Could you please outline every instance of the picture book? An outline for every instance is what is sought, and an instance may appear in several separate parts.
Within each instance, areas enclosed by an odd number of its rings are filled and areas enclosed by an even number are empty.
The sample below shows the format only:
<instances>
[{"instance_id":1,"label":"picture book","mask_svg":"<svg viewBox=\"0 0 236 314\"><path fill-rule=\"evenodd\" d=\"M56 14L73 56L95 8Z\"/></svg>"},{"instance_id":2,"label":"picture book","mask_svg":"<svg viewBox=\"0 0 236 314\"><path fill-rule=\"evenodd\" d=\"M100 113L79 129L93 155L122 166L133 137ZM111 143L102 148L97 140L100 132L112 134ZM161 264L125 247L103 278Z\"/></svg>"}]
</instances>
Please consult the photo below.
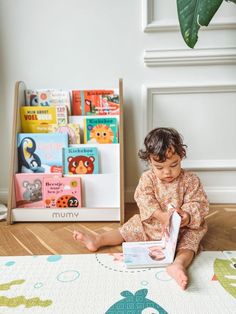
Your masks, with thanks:
<instances>
[{"instance_id":1,"label":"picture book","mask_svg":"<svg viewBox=\"0 0 236 314\"><path fill-rule=\"evenodd\" d=\"M169 232L169 236L165 235L161 240L154 241L136 242L123 242L122 246L124 255L124 262L128 268L141 268L160 267L164 267L172 263L174 259L179 230L181 221L181 218L175 210L170 219Z\"/></svg>"},{"instance_id":2,"label":"picture book","mask_svg":"<svg viewBox=\"0 0 236 314\"><path fill-rule=\"evenodd\" d=\"M68 135L64 133L19 133L17 138L18 156L18 165L19 169L18 172L23 173L61 173L63 169L62 164L62 148L68 146Z\"/></svg>"},{"instance_id":3,"label":"picture book","mask_svg":"<svg viewBox=\"0 0 236 314\"><path fill-rule=\"evenodd\" d=\"M72 90L72 114L75 115L119 115L119 109L120 109L118 92L115 90Z\"/></svg>"},{"instance_id":4,"label":"picture book","mask_svg":"<svg viewBox=\"0 0 236 314\"><path fill-rule=\"evenodd\" d=\"M82 145L79 147L68 147L63 149L63 170L64 174L71 174L69 175L78 174L98 174L99 172L98 155L98 149L95 147L83 147Z\"/></svg>"},{"instance_id":5,"label":"picture book","mask_svg":"<svg viewBox=\"0 0 236 314\"><path fill-rule=\"evenodd\" d=\"M86 117L84 120L84 143L94 143L105 144L118 143L118 123L117 118L113 117L102 117L92 118Z\"/></svg>"},{"instance_id":6,"label":"picture book","mask_svg":"<svg viewBox=\"0 0 236 314\"><path fill-rule=\"evenodd\" d=\"M65 124L69 121L68 120L67 110L65 106L50 106L46 107L38 106L32 107L34 106L22 106L20 109L22 131L26 133L47 133L48 131L48 125L51 124Z\"/></svg>"},{"instance_id":7,"label":"picture book","mask_svg":"<svg viewBox=\"0 0 236 314\"><path fill-rule=\"evenodd\" d=\"M81 178L77 177L76 178L68 177L62 177L60 178L47 178L43 181L44 207L49 208L73 208L71 207L80 208L81 206Z\"/></svg>"},{"instance_id":8,"label":"picture book","mask_svg":"<svg viewBox=\"0 0 236 314\"><path fill-rule=\"evenodd\" d=\"M43 196L43 190L42 192L43 182L44 178L48 178L59 177L62 175L59 173L55 174L33 173L19 173L15 175L14 181L15 189L16 203L16 207L25 208L40 208L44 207Z\"/></svg>"},{"instance_id":9,"label":"picture book","mask_svg":"<svg viewBox=\"0 0 236 314\"><path fill-rule=\"evenodd\" d=\"M64 133L68 134L68 138L69 144L80 144L80 128L79 124L71 123L67 123L69 124L60 124L62 125L56 124L49 124L48 127L48 132L51 133Z\"/></svg>"},{"instance_id":10,"label":"picture book","mask_svg":"<svg viewBox=\"0 0 236 314\"><path fill-rule=\"evenodd\" d=\"M27 89L25 93L26 101L26 105L29 106L58 106L66 106L68 110L69 114L70 112L70 96L69 92L61 89L38 89L40 90L35 89L35 90L31 89Z\"/></svg>"}]
</instances>

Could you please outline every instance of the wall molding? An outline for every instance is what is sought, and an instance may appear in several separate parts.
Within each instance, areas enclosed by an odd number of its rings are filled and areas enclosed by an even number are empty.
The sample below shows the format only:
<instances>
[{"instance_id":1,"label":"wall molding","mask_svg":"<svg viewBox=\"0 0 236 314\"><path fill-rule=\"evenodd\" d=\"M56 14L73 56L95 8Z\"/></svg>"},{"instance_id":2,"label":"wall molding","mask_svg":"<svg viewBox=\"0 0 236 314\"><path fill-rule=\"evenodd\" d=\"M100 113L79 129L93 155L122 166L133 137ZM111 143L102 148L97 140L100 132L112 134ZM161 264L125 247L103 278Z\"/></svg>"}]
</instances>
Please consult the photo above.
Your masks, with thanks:
<instances>
[{"instance_id":1,"label":"wall molding","mask_svg":"<svg viewBox=\"0 0 236 314\"><path fill-rule=\"evenodd\" d=\"M142 0L142 28L144 32L150 32L171 31L175 31L180 29L179 24L177 19L166 19L154 20L153 16L154 6L154 1L156 0ZM235 29L236 27L236 21L234 17L229 17L231 18L221 18L215 19L212 21L208 27L201 27L201 30L213 30L220 29L218 30L225 29Z\"/></svg>"},{"instance_id":2,"label":"wall molding","mask_svg":"<svg viewBox=\"0 0 236 314\"><path fill-rule=\"evenodd\" d=\"M183 160L182 162L183 168L187 170L202 171L235 171L236 169L236 160L232 160L228 159L230 160Z\"/></svg>"},{"instance_id":3,"label":"wall molding","mask_svg":"<svg viewBox=\"0 0 236 314\"><path fill-rule=\"evenodd\" d=\"M192 49L193 50L187 49L179 49L157 50L145 50L144 55L144 64L149 67L162 66L167 66L190 65L203 65L208 64L206 65L217 64L231 64L236 63L236 47L226 47L224 48L214 48Z\"/></svg>"},{"instance_id":4,"label":"wall molding","mask_svg":"<svg viewBox=\"0 0 236 314\"><path fill-rule=\"evenodd\" d=\"M144 123L143 134L143 139L150 130L152 127L151 123L153 115L153 99L155 95L162 94L184 94L219 93L225 93L236 92L236 82L211 84L204 84L194 85L184 82L180 85L174 84L163 85L165 84L150 84L149 86L145 85L142 86L142 98Z\"/></svg>"}]
</instances>

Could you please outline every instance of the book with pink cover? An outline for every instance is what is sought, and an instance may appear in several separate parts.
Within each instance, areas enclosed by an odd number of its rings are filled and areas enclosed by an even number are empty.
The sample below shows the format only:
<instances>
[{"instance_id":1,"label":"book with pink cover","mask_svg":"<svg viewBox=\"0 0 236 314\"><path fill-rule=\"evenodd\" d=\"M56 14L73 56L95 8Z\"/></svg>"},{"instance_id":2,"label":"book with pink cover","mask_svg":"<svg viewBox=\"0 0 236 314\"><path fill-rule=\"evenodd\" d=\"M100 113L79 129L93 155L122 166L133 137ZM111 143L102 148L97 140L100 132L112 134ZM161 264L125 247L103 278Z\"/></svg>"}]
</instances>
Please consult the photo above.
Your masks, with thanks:
<instances>
[{"instance_id":1,"label":"book with pink cover","mask_svg":"<svg viewBox=\"0 0 236 314\"><path fill-rule=\"evenodd\" d=\"M32 173L17 173L19 174L15 174L15 187L16 203L16 207L23 208L39 208L44 207L43 197L43 193L42 189L43 185L43 180L46 178L50 178L61 177L61 173L55 174Z\"/></svg>"},{"instance_id":2,"label":"book with pink cover","mask_svg":"<svg viewBox=\"0 0 236 314\"><path fill-rule=\"evenodd\" d=\"M79 177L74 178L68 177L63 177L59 178L46 178L43 182L44 207L49 208L79 208L82 206L81 191L81 178Z\"/></svg>"},{"instance_id":3,"label":"book with pink cover","mask_svg":"<svg viewBox=\"0 0 236 314\"><path fill-rule=\"evenodd\" d=\"M172 263L174 259L177 242L181 220L180 216L175 210L170 219L169 231L169 235L164 237L160 240L153 241L133 242L123 242L122 244L124 256L124 262L127 268L141 268L160 267L164 267Z\"/></svg>"}]
</instances>

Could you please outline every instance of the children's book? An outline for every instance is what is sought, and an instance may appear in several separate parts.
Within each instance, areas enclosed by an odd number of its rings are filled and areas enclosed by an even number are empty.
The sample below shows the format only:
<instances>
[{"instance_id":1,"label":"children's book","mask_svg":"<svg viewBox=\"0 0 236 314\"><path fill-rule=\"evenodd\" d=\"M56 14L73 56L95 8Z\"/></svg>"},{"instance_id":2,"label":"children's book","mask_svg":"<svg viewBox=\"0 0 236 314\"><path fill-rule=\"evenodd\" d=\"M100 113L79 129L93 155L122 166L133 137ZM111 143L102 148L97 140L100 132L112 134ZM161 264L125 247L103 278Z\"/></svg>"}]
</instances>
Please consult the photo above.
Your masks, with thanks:
<instances>
[{"instance_id":1,"label":"children's book","mask_svg":"<svg viewBox=\"0 0 236 314\"><path fill-rule=\"evenodd\" d=\"M92 143L105 144L118 143L118 123L117 118L113 117L104 117L92 118L86 117L84 120L84 143Z\"/></svg>"},{"instance_id":2,"label":"children's book","mask_svg":"<svg viewBox=\"0 0 236 314\"><path fill-rule=\"evenodd\" d=\"M61 173L63 169L62 164L62 148L68 146L68 135L63 133L46 133L48 134L40 133L19 133L17 138L18 156L18 164L19 168L18 172L23 173Z\"/></svg>"},{"instance_id":3,"label":"children's book","mask_svg":"<svg viewBox=\"0 0 236 314\"><path fill-rule=\"evenodd\" d=\"M54 124L48 125L48 132L51 133L64 133L68 134L69 145L70 144L80 144L80 128L79 124L71 123L67 123L69 124L60 124L62 125Z\"/></svg>"},{"instance_id":4,"label":"children's book","mask_svg":"<svg viewBox=\"0 0 236 314\"><path fill-rule=\"evenodd\" d=\"M124 262L128 268L141 268L160 267L164 267L172 263L174 259L179 230L181 221L181 218L175 210L170 219L169 231L169 235L164 237L160 240L155 241L135 242L123 242L122 246L124 255Z\"/></svg>"},{"instance_id":5,"label":"children's book","mask_svg":"<svg viewBox=\"0 0 236 314\"><path fill-rule=\"evenodd\" d=\"M117 90L72 90L72 114L75 115L118 115L120 107L119 102L119 96Z\"/></svg>"},{"instance_id":6,"label":"children's book","mask_svg":"<svg viewBox=\"0 0 236 314\"><path fill-rule=\"evenodd\" d=\"M60 178L48 178L44 179L43 184L44 203L46 208L80 208L82 203L81 196L81 178L77 177L76 178L68 177L62 177Z\"/></svg>"},{"instance_id":7,"label":"children's book","mask_svg":"<svg viewBox=\"0 0 236 314\"><path fill-rule=\"evenodd\" d=\"M50 178L59 177L62 175L59 173L55 174L33 173L17 173L19 174L15 174L15 187L16 203L16 207L25 208L40 208L44 207L43 196L43 180L46 178Z\"/></svg>"},{"instance_id":8,"label":"children's book","mask_svg":"<svg viewBox=\"0 0 236 314\"><path fill-rule=\"evenodd\" d=\"M68 110L69 114L70 112L70 96L69 92L64 90L58 89L38 89L40 90L35 89L35 90L31 89L27 89L25 93L26 101L26 105L29 106L53 106L51 105L58 106L66 106Z\"/></svg>"},{"instance_id":9,"label":"children's book","mask_svg":"<svg viewBox=\"0 0 236 314\"><path fill-rule=\"evenodd\" d=\"M51 124L66 124L68 120L67 110L65 106L49 106L51 107L45 106L46 107L38 106L22 106L20 109L22 131L26 133L47 133L48 131L48 125Z\"/></svg>"},{"instance_id":10,"label":"children's book","mask_svg":"<svg viewBox=\"0 0 236 314\"><path fill-rule=\"evenodd\" d=\"M78 147L68 147L63 149L63 170L64 174L68 174L72 175L77 174L98 174L99 172L98 155L98 149L95 147L85 147L82 146Z\"/></svg>"}]
</instances>

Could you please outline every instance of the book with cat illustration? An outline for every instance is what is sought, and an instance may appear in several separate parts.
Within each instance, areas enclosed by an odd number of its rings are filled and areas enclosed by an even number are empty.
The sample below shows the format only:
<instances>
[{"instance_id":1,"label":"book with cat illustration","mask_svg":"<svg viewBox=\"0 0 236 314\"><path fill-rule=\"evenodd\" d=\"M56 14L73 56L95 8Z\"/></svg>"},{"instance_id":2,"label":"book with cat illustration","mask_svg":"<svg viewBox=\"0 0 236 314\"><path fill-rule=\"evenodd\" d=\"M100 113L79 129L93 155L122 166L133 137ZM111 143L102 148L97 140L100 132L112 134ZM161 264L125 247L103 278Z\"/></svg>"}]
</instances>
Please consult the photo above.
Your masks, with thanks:
<instances>
[{"instance_id":1,"label":"book with cat illustration","mask_svg":"<svg viewBox=\"0 0 236 314\"><path fill-rule=\"evenodd\" d=\"M62 177L60 178L48 178L44 179L43 183L44 207L49 208L79 208L82 206L81 189L81 178L79 177L74 178L68 177Z\"/></svg>"},{"instance_id":2,"label":"book with cat illustration","mask_svg":"<svg viewBox=\"0 0 236 314\"><path fill-rule=\"evenodd\" d=\"M62 165L62 148L68 146L68 135L63 133L19 133L17 138L18 156L18 165L19 169L18 172L23 173L62 173L63 168Z\"/></svg>"},{"instance_id":3,"label":"book with cat illustration","mask_svg":"<svg viewBox=\"0 0 236 314\"><path fill-rule=\"evenodd\" d=\"M124 262L127 268L141 268L160 267L164 267L172 263L174 259L176 247L179 231L181 220L181 218L178 213L174 211L170 219L169 231L169 235L164 237L160 240L153 241L133 242L123 242L122 244L124 256Z\"/></svg>"},{"instance_id":4,"label":"book with cat illustration","mask_svg":"<svg viewBox=\"0 0 236 314\"><path fill-rule=\"evenodd\" d=\"M98 153L98 149L95 147L86 147L82 145L79 147L71 147L63 148L63 170L64 174L74 175L75 174L98 174L99 172Z\"/></svg>"},{"instance_id":5,"label":"book with cat illustration","mask_svg":"<svg viewBox=\"0 0 236 314\"><path fill-rule=\"evenodd\" d=\"M102 117L92 118L86 117L84 120L84 143L90 143L107 144L118 143L118 121L116 117Z\"/></svg>"},{"instance_id":6,"label":"book with cat illustration","mask_svg":"<svg viewBox=\"0 0 236 314\"><path fill-rule=\"evenodd\" d=\"M114 90L72 90L72 111L73 115L119 115L120 108L118 91Z\"/></svg>"}]
</instances>

